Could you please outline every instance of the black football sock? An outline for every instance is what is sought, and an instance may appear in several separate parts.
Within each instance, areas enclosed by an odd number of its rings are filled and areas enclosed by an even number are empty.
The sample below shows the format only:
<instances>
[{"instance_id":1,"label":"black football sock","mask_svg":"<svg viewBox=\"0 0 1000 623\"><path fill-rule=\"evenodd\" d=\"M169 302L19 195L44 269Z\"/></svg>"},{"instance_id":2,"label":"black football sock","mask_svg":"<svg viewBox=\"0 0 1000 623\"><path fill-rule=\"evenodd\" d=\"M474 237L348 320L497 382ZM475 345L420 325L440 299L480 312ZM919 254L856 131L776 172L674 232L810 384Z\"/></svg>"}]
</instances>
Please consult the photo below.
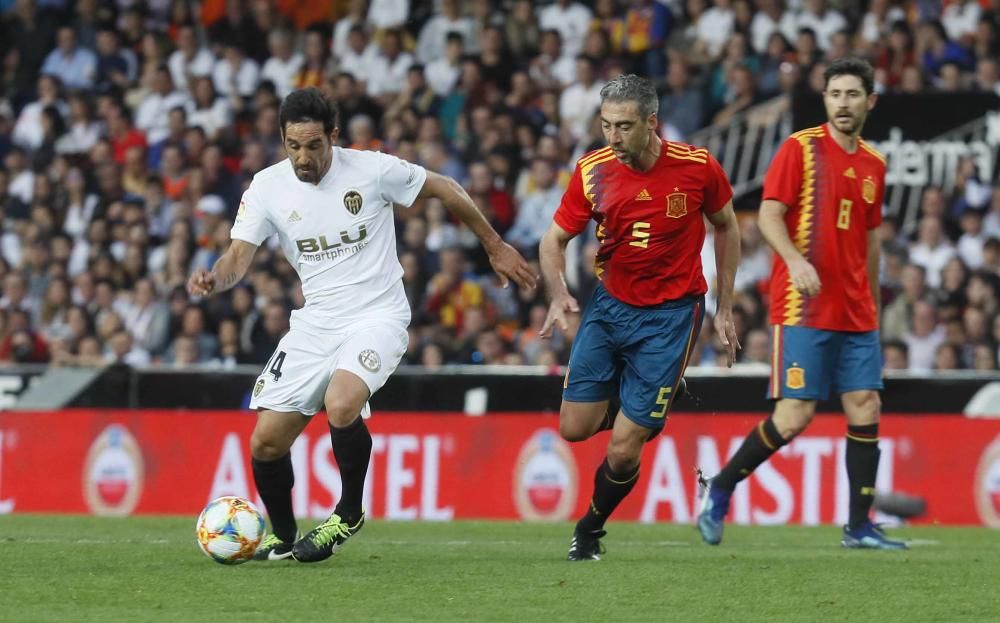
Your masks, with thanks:
<instances>
[{"instance_id":1,"label":"black football sock","mask_svg":"<svg viewBox=\"0 0 1000 623\"><path fill-rule=\"evenodd\" d=\"M874 498L876 478L880 455L878 444L878 423L869 425L848 426L845 461L848 475L849 489L849 528L853 529L869 521L869 514Z\"/></svg>"},{"instance_id":2,"label":"black football sock","mask_svg":"<svg viewBox=\"0 0 1000 623\"><path fill-rule=\"evenodd\" d=\"M733 491L738 483L750 475L759 465L765 461L781 447L787 443L780 435L774 423L772 418L768 417L757 425L746 438L737 451L718 474L712 479L712 486L724 490Z\"/></svg>"},{"instance_id":3,"label":"black football sock","mask_svg":"<svg viewBox=\"0 0 1000 623\"><path fill-rule=\"evenodd\" d=\"M340 428L330 425L330 434L333 451L340 471L342 484L342 494L334 512L351 526L361 517L364 484L372 450L372 438L362 417L358 416L350 425Z\"/></svg>"},{"instance_id":4,"label":"black football sock","mask_svg":"<svg viewBox=\"0 0 1000 623\"><path fill-rule=\"evenodd\" d=\"M297 525L293 510L291 490L294 484L294 475L290 452L283 457L273 461L263 461L252 458L252 467L255 484L266 509L272 525L272 533L286 543L294 542L297 534Z\"/></svg>"},{"instance_id":5,"label":"black football sock","mask_svg":"<svg viewBox=\"0 0 1000 623\"><path fill-rule=\"evenodd\" d=\"M596 471L594 493L586 514L578 523L576 529L580 531L590 532L602 529L609 516L634 487L638 479L639 473L638 464L633 470L623 473L612 472L606 458Z\"/></svg>"}]
</instances>

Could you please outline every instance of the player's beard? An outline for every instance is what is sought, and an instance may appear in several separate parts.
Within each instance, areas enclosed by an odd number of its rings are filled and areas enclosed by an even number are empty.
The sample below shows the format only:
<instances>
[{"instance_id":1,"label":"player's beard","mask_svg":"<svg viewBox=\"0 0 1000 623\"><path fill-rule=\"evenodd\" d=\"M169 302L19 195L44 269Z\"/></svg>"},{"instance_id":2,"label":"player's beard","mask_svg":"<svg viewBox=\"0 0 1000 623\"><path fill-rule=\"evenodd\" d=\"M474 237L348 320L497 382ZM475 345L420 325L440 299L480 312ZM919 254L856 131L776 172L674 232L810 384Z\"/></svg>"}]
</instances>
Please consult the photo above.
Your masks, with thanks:
<instances>
[{"instance_id":1,"label":"player's beard","mask_svg":"<svg viewBox=\"0 0 1000 623\"><path fill-rule=\"evenodd\" d=\"M309 169L302 169L298 167L295 167L294 170L296 177L301 181L307 183L314 183L316 174L315 170L311 168Z\"/></svg>"},{"instance_id":2,"label":"player's beard","mask_svg":"<svg viewBox=\"0 0 1000 623\"><path fill-rule=\"evenodd\" d=\"M834 126L841 132L848 135L854 135L859 131L864 119L849 113L845 116L838 115L834 117Z\"/></svg>"}]
</instances>

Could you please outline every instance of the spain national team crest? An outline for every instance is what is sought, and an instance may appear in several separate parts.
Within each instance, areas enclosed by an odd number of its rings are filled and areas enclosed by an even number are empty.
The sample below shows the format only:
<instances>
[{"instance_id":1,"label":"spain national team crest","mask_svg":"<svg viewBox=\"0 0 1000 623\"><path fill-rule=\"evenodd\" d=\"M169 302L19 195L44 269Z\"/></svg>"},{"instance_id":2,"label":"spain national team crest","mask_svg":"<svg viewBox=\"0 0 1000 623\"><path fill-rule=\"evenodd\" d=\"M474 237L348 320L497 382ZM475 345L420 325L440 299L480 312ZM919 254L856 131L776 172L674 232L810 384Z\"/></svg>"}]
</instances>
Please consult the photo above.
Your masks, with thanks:
<instances>
[{"instance_id":1,"label":"spain national team crest","mask_svg":"<svg viewBox=\"0 0 1000 623\"><path fill-rule=\"evenodd\" d=\"M877 189L876 183L871 176L867 176L863 181L862 186L862 196L865 202L872 205L875 201Z\"/></svg>"},{"instance_id":2,"label":"spain national team crest","mask_svg":"<svg viewBox=\"0 0 1000 623\"><path fill-rule=\"evenodd\" d=\"M344 195L343 201L345 207L352 215L356 215L361 211L363 204L363 199L359 191L350 188Z\"/></svg>"},{"instance_id":3,"label":"spain national team crest","mask_svg":"<svg viewBox=\"0 0 1000 623\"><path fill-rule=\"evenodd\" d=\"M790 389L797 390L805 387L805 372L803 368L794 366L787 369L786 374L786 386Z\"/></svg>"},{"instance_id":4,"label":"spain national team crest","mask_svg":"<svg viewBox=\"0 0 1000 623\"><path fill-rule=\"evenodd\" d=\"M667 196L667 211L666 215L671 218L681 218L687 214L686 197L686 193L679 192L675 192Z\"/></svg>"}]
</instances>

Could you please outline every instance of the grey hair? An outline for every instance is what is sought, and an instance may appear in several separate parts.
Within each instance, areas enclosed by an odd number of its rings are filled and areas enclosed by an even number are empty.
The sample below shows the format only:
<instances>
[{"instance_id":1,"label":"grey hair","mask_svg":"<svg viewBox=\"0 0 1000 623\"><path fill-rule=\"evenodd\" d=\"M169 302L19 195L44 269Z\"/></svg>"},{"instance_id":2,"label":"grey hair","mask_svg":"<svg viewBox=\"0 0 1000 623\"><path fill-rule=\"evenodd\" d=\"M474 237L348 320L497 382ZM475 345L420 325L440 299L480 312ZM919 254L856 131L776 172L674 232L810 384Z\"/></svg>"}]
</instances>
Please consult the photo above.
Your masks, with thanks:
<instances>
[{"instance_id":1,"label":"grey hair","mask_svg":"<svg viewBox=\"0 0 1000 623\"><path fill-rule=\"evenodd\" d=\"M600 91L602 105L606 102L635 102L642 117L647 117L658 112L658 97L653 83L649 80L634 74L622 74L606 84Z\"/></svg>"}]
</instances>

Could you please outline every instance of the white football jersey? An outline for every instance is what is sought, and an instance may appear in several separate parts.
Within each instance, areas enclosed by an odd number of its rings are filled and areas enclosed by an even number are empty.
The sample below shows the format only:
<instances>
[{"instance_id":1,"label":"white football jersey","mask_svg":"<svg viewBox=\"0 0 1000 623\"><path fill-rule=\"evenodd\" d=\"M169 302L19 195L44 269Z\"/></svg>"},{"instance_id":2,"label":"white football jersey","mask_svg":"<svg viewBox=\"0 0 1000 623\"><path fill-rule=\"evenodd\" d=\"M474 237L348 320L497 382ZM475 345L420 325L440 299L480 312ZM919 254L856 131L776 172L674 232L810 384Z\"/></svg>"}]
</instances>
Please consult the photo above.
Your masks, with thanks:
<instances>
[{"instance_id":1,"label":"white football jersey","mask_svg":"<svg viewBox=\"0 0 1000 623\"><path fill-rule=\"evenodd\" d=\"M409 207L423 187L427 174L425 168L386 154L333 147L332 165L318 185L299 181L288 159L257 172L243 197L230 236L257 245L276 233L286 257L301 278L305 307L292 313L292 323L303 322L316 331L333 330L373 316L399 318L409 323L410 311L401 280L403 270L398 260L392 205L397 204Z\"/></svg>"}]
</instances>

